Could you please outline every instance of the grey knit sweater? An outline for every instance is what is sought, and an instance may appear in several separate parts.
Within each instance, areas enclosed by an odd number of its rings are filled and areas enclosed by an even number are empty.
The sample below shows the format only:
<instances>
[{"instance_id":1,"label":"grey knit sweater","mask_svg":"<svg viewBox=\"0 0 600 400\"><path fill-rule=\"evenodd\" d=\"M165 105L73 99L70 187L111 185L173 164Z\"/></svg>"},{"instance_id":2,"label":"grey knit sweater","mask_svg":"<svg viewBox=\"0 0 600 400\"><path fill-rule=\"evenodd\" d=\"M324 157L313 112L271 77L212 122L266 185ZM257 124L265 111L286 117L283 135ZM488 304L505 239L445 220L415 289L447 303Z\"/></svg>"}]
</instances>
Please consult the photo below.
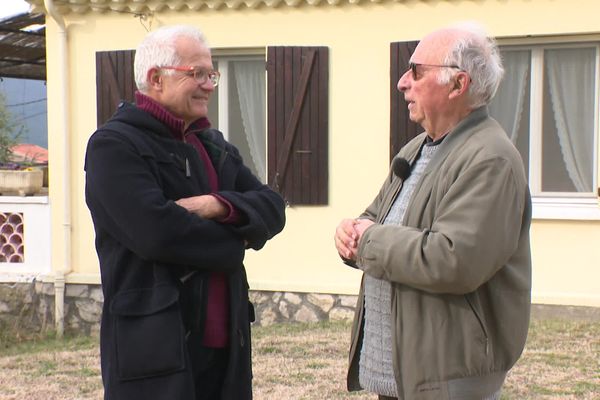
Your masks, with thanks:
<instances>
[{"instance_id":1,"label":"grey knit sweater","mask_svg":"<svg viewBox=\"0 0 600 400\"><path fill-rule=\"evenodd\" d=\"M364 334L359 364L359 381L361 386L368 391L382 395L393 397L398 397L392 362L391 295L391 286L390 282L366 275L364 285L365 317ZM393 204L383 224L401 224L411 196L427 165L439 147L439 141L435 145L431 143L423 147L420 157L415 164L410 175L403 185L402 189Z\"/></svg>"}]
</instances>

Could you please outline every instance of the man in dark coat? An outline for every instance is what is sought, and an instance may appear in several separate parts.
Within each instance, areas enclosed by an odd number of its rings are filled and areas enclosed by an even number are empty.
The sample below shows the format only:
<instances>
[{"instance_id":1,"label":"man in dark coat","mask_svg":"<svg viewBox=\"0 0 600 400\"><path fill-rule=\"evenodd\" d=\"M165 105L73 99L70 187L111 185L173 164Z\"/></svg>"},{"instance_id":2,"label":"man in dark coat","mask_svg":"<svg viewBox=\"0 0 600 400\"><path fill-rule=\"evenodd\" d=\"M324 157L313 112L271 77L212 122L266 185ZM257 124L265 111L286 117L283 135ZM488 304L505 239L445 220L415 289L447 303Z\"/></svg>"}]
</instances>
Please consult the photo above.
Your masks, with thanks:
<instances>
[{"instance_id":1,"label":"man in dark coat","mask_svg":"<svg viewBox=\"0 0 600 400\"><path fill-rule=\"evenodd\" d=\"M258 250L271 238L282 230L285 224L284 201L279 195L260 182L243 163L236 148L226 141L219 131L212 129L206 117L209 98L219 81L219 73L213 69L210 51L201 32L190 26L172 26L151 32L138 47L135 59L136 105L122 103L111 119L90 137L86 155L86 199L94 224L104 298L101 332L101 368L106 400L230 400L252 399L250 325L254 318L243 261L246 248Z\"/></svg>"}]
</instances>

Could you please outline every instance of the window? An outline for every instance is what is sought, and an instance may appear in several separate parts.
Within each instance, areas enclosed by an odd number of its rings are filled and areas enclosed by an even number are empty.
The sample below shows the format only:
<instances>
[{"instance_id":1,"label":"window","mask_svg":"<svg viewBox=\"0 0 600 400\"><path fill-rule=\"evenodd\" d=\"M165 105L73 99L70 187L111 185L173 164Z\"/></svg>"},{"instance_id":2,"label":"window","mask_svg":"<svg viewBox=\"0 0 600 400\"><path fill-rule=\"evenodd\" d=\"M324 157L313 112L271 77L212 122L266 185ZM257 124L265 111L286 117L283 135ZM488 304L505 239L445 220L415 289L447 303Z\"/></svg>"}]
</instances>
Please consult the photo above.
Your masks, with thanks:
<instances>
[{"instance_id":1,"label":"window","mask_svg":"<svg viewBox=\"0 0 600 400\"><path fill-rule=\"evenodd\" d=\"M596 178L598 127L597 117L598 100L598 44L570 44L566 45L544 45L524 47L501 47L505 70L505 76L495 97L490 106L490 112L502 125L521 154L528 172L531 190L534 197L572 199L595 198Z\"/></svg>"},{"instance_id":2,"label":"window","mask_svg":"<svg viewBox=\"0 0 600 400\"><path fill-rule=\"evenodd\" d=\"M213 56L213 65L221 74L218 91L216 89L209 105L209 113L208 117L214 127L220 130L232 144L237 147L246 164L262 182L266 182L266 120L265 77L266 73L264 56L252 56L224 57Z\"/></svg>"},{"instance_id":3,"label":"window","mask_svg":"<svg viewBox=\"0 0 600 400\"><path fill-rule=\"evenodd\" d=\"M506 74L489 108L490 114L499 121L521 154L529 177L529 183L533 197L533 218L564 219L600 219L600 211L597 198L598 183L597 170L599 161L598 157L600 89L600 42L551 43L545 44L523 45L519 44L500 46ZM397 94L396 85L405 68L417 42L399 42L391 44L391 77L390 81L391 107L390 158L419 131L408 118L406 108Z\"/></svg>"}]
</instances>

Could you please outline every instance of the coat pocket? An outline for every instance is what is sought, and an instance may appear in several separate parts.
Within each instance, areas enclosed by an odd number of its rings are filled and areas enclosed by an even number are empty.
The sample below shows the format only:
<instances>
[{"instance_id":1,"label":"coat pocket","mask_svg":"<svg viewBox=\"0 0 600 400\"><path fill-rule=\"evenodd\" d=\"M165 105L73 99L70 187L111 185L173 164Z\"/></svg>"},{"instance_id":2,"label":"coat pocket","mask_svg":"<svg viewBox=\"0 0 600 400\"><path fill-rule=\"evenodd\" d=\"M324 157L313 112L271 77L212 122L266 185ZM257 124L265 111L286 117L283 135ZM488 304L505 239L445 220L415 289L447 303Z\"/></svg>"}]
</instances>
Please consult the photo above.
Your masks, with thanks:
<instances>
[{"instance_id":1,"label":"coat pocket","mask_svg":"<svg viewBox=\"0 0 600 400\"><path fill-rule=\"evenodd\" d=\"M115 340L118 378L122 380L129 380L153 377L172 373L183 370L185 366L185 344L182 320L178 300L178 291L175 287L163 285L152 288L135 289L118 293L114 298L111 304L111 311L115 318Z\"/></svg>"}]
</instances>

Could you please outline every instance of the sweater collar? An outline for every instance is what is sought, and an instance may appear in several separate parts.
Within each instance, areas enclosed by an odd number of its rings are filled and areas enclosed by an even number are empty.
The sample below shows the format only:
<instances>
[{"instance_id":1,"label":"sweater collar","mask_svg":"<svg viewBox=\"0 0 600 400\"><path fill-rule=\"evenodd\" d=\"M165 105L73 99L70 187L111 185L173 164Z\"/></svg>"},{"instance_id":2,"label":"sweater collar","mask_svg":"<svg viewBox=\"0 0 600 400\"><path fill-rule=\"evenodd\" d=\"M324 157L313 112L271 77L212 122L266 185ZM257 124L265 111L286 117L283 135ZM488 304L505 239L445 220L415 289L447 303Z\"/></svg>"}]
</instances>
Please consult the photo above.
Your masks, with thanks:
<instances>
[{"instance_id":1,"label":"sweater collar","mask_svg":"<svg viewBox=\"0 0 600 400\"><path fill-rule=\"evenodd\" d=\"M192 131L200 131L209 128L211 125L207 117L200 118L192 123L188 128L187 131L184 131L185 121L177 117L159 103L150 97L136 90L135 94L136 104L138 108L150 114L155 118L168 127L169 131L174 138L181 141L184 141L185 136Z\"/></svg>"}]
</instances>

